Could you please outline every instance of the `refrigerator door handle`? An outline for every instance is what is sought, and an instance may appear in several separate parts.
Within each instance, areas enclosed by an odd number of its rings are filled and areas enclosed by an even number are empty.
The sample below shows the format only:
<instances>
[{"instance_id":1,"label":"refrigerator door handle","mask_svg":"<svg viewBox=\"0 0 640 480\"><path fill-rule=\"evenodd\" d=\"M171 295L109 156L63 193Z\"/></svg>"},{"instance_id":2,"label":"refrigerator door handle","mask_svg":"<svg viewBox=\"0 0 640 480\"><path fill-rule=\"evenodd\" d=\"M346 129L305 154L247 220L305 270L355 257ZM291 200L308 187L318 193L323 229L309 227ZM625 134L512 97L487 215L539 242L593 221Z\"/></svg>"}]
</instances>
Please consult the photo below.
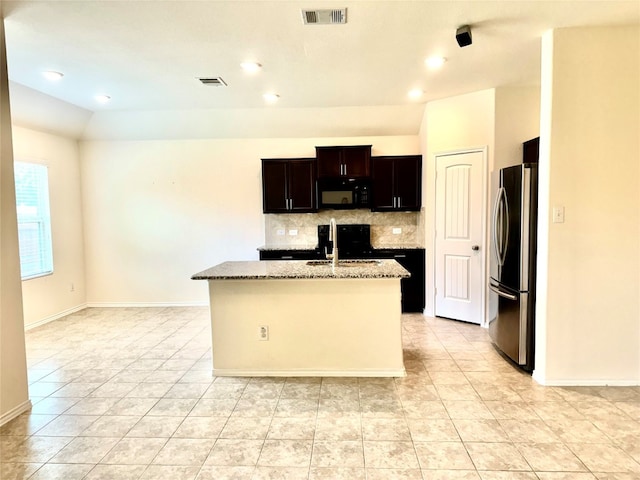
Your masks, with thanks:
<instances>
[{"instance_id":1,"label":"refrigerator door handle","mask_svg":"<svg viewBox=\"0 0 640 480\"><path fill-rule=\"evenodd\" d=\"M498 265L501 266L501 255L498 237L498 211L500 202L501 194L501 187L498 191L494 205L492 218L493 234L493 246L494 250L497 260Z\"/></svg>"},{"instance_id":2,"label":"refrigerator door handle","mask_svg":"<svg viewBox=\"0 0 640 480\"><path fill-rule=\"evenodd\" d=\"M503 210L502 217L503 221L502 222L504 238L503 242L501 242L501 254L500 265L504 265L509 245L509 207L506 193L506 189L503 187L501 190L501 203Z\"/></svg>"},{"instance_id":3,"label":"refrigerator door handle","mask_svg":"<svg viewBox=\"0 0 640 480\"><path fill-rule=\"evenodd\" d=\"M493 221L494 237L494 249L496 254L498 266L503 266L506 258L506 253L508 245L509 228L508 207L505 187L500 187L498 193L494 207Z\"/></svg>"},{"instance_id":4,"label":"refrigerator door handle","mask_svg":"<svg viewBox=\"0 0 640 480\"><path fill-rule=\"evenodd\" d=\"M490 282L489 287L489 288L500 296L508 299L514 301L515 301L519 298L517 296L509 293L502 290L497 286Z\"/></svg>"}]
</instances>

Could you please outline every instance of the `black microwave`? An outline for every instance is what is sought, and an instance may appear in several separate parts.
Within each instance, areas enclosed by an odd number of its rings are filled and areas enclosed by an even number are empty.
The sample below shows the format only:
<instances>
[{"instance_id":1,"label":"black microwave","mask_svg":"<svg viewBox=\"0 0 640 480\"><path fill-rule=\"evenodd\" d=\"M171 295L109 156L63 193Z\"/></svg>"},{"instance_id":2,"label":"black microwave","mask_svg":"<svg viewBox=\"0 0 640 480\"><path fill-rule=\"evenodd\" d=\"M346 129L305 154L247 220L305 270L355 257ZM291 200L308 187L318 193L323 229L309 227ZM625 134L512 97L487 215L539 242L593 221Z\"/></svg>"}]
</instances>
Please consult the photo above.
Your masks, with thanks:
<instances>
[{"instance_id":1,"label":"black microwave","mask_svg":"<svg viewBox=\"0 0 640 480\"><path fill-rule=\"evenodd\" d=\"M370 183L368 179L356 178L322 178L317 180L317 192L318 208L323 209L347 209L370 208Z\"/></svg>"}]
</instances>

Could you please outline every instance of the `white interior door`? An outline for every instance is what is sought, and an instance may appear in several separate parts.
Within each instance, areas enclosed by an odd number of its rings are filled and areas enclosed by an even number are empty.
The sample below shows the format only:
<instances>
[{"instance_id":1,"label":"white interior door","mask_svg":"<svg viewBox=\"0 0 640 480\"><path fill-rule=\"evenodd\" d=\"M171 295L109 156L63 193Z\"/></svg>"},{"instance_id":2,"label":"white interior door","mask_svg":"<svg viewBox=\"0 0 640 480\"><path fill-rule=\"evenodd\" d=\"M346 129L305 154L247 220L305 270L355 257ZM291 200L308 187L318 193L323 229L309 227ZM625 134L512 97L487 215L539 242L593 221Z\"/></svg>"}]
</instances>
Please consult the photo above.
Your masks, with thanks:
<instances>
[{"instance_id":1,"label":"white interior door","mask_svg":"<svg viewBox=\"0 0 640 480\"><path fill-rule=\"evenodd\" d=\"M436 215L435 258L435 315L478 324L482 323L484 307L484 279L485 237L484 233L485 201L485 150L475 150L436 156Z\"/></svg>"}]
</instances>

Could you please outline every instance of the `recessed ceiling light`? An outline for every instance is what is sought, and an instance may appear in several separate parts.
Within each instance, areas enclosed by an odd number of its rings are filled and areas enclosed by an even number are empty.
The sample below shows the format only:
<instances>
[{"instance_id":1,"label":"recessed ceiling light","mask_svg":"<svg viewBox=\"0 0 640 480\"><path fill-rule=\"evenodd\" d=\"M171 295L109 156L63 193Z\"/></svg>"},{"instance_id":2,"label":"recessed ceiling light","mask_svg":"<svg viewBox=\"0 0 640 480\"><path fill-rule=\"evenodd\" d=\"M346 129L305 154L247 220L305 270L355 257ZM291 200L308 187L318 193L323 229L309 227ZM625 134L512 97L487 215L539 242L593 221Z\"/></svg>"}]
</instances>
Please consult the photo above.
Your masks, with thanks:
<instances>
[{"instance_id":1,"label":"recessed ceiling light","mask_svg":"<svg viewBox=\"0 0 640 480\"><path fill-rule=\"evenodd\" d=\"M111 99L111 97L107 95L97 95L93 98L100 103L104 104L108 103Z\"/></svg>"},{"instance_id":2,"label":"recessed ceiling light","mask_svg":"<svg viewBox=\"0 0 640 480\"><path fill-rule=\"evenodd\" d=\"M278 94L272 93L265 93L263 96L264 100L268 103L275 103L279 100L280 96Z\"/></svg>"},{"instance_id":3,"label":"recessed ceiling light","mask_svg":"<svg viewBox=\"0 0 640 480\"><path fill-rule=\"evenodd\" d=\"M424 91L420 89L413 89L408 92L408 96L413 99L417 99L421 98L424 93Z\"/></svg>"},{"instance_id":4,"label":"recessed ceiling light","mask_svg":"<svg viewBox=\"0 0 640 480\"><path fill-rule=\"evenodd\" d=\"M442 57L430 57L425 60L425 62L428 68L433 69L437 69L442 67L446 61L446 58Z\"/></svg>"},{"instance_id":5,"label":"recessed ceiling light","mask_svg":"<svg viewBox=\"0 0 640 480\"><path fill-rule=\"evenodd\" d=\"M243 70L248 73L254 73L259 72L262 66L260 63L254 62L244 62L240 64L240 65Z\"/></svg>"},{"instance_id":6,"label":"recessed ceiling light","mask_svg":"<svg viewBox=\"0 0 640 480\"><path fill-rule=\"evenodd\" d=\"M44 71L42 73L45 78L51 81L56 81L61 79L64 75L63 73L55 71Z\"/></svg>"}]
</instances>

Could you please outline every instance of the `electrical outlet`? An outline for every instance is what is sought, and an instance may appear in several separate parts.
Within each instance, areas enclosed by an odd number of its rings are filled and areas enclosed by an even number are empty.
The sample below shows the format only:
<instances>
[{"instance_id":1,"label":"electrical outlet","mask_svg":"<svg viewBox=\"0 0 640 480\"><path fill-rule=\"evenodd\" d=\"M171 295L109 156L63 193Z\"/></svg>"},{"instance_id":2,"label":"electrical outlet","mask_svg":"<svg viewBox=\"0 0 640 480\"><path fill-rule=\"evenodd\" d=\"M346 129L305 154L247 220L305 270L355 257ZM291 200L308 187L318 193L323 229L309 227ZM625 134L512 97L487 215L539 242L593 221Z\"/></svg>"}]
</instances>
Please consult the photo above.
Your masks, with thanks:
<instances>
[{"instance_id":1,"label":"electrical outlet","mask_svg":"<svg viewBox=\"0 0 640 480\"><path fill-rule=\"evenodd\" d=\"M258 331L259 340L264 341L268 341L269 339L269 327L267 326L259 326L259 333Z\"/></svg>"},{"instance_id":2,"label":"electrical outlet","mask_svg":"<svg viewBox=\"0 0 640 480\"><path fill-rule=\"evenodd\" d=\"M284 236L285 234L285 229L278 229L276 233L279 236Z\"/></svg>"},{"instance_id":3,"label":"electrical outlet","mask_svg":"<svg viewBox=\"0 0 640 480\"><path fill-rule=\"evenodd\" d=\"M296 229L290 229L289 231L289 235L292 236L297 236L298 234L298 230Z\"/></svg>"},{"instance_id":4,"label":"electrical outlet","mask_svg":"<svg viewBox=\"0 0 640 480\"><path fill-rule=\"evenodd\" d=\"M392 230L392 232L394 235L398 235L402 233L402 229L398 227L394 227Z\"/></svg>"}]
</instances>

